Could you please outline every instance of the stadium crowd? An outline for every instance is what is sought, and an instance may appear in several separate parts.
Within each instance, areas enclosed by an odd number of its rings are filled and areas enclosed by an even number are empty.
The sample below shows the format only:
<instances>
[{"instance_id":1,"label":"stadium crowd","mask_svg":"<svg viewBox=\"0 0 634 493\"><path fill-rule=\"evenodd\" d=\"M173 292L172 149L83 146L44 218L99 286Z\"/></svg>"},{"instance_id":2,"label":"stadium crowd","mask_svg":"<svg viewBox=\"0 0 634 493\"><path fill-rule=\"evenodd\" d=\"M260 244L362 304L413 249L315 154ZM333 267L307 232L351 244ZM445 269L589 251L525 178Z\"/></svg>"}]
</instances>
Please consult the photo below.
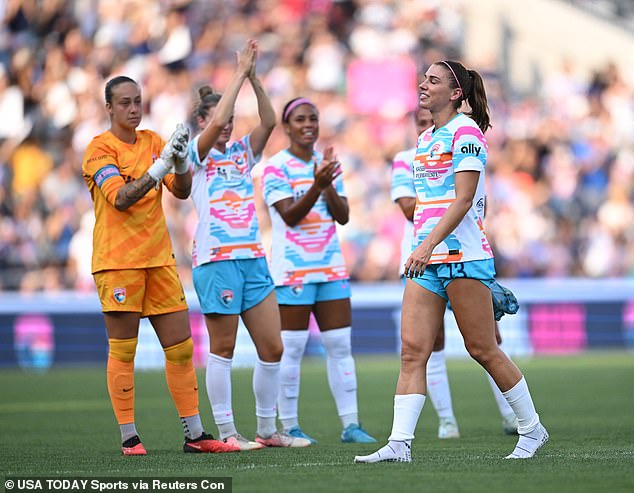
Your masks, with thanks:
<instances>
[{"instance_id":1,"label":"stadium crowd","mask_svg":"<svg viewBox=\"0 0 634 493\"><path fill-rule=\"evenodd\" d=\"M19 290L94 289L90 271L92 204L81 174L81 157L90 139L108 127L102 92L106 78L124 73L142 84L145 113L141 128L153 128L167 138L177 122L190 121L196 88L207 83L222 92L234 68L235 52L248 36L259 40L258 71L279 115L283 103L299 95L313 98L321 112L321 144L333 143L344 166L344 179L351 209L350 222L339 234L353 281L397 279L403 216L390 200L390 172L392 156L413 144L414 132L410 111L416 106L416 77L433 60L461 57L464 28L463 2L426 0L235 0L231 2L219 0L8 0L0 6L0 230L0 290ZM499 277L584 276L634 276L634 85L608 60L593 73L579 74L571 62L563 62L559 71L544 74L544 84L535 94L518 96L503 86L495 67L476 67L485 75L494 128L487 135L489 144L487 232L493 243ZM191 243L197 219L191 202L166 199L165 206L183 284L191 289ZM236 135L242 135L258 117L254 94L247 88L238 100ZM287 145L278 124L265 150L265 159ZM270 225L260 196L259 211L265 244Z\"/></svg>"}]
</instances>

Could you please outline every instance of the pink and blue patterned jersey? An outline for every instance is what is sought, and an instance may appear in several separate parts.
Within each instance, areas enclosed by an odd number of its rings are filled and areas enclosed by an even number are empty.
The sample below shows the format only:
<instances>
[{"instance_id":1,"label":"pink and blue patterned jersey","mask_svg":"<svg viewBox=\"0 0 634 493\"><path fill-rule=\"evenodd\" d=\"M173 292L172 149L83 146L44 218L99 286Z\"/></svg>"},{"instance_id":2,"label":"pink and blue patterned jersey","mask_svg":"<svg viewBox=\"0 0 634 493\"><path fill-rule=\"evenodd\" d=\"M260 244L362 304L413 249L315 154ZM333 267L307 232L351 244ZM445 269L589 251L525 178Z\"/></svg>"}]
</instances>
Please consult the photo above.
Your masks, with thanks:
<instances>
[{"instance_id":1,"label":"pink and blue patterned jersey","mask_svg":"<svg viewBox=\"0 0 634 493\"><path fill-rule=\"evenodd\" d=\"M209 262L215 261L258 258L264 256L255 209L254 192L251 171L256 162L251 149L249 135L237 141L228 143L224 154L213 147L203 161L198 154L198 136L189 143L188 156L192 163L193 173L192 196L198 215L199 220L194 239L192 258L193 267Z\"/></svg>"},{"instance_id":2,"label":"pink and blue patterned jersey","mask_svg":"<svg viewBox=\"0 0 634 493\"><path fill-rule=\"evenodd\" d=\"M321 195L309 213L296 225L292 227L288 226L273 205L282 199L291 198L297 200L310 188L314 181L314 162L306 162L283 150L268 160L264 166L263 175L264 198L269 208L272 224L271 274L276 285L294 285L348 279L348 273L339 243L334 219L328 209L326 201ZM340 175L334 180L335 189L340 196L345 197L342 179ZM314 160L319 165L323 157L321 153L314 152Z\"/></svg>"},{"instance_id":3,"label":"pink and blue patterned jersey","mask_svg":"<svg viewBox=\"0 0 634 493\"><path fill-rule=\"evenodd\" d=\"M485 233L483 223L485 203L485 168L488 148L485 137L474 121L461 112L445 125L434 132L432 127L420 135L413 165L414 186L416 191L417 201L414 217L415 236L413 246L420 244L435 226L455 199L455 173L463 171L479 171L479 179L471 207L456 229L445 238L433 251L430 263L452 263L493 258L493 254Z\"/></svg>"},{"instance_id":4,"label":"pink and blue patterned jersey","mask_svg":"<svg viewBox=\"0 0 634 493\"><path fill-rule=\"evenodd\" d=\"M416 154L416 147L398 152L392 161L391 188L391 199L394 203L400 198L407 197L416 198L416 192L414 186L412 167L412 163ZM399 275L404 275L404 266L412 251L412 244L414 232L413 222L406 220L404 224L402 240L401 241L401 262L399 266Z\"/></svg>"}]
</instances>

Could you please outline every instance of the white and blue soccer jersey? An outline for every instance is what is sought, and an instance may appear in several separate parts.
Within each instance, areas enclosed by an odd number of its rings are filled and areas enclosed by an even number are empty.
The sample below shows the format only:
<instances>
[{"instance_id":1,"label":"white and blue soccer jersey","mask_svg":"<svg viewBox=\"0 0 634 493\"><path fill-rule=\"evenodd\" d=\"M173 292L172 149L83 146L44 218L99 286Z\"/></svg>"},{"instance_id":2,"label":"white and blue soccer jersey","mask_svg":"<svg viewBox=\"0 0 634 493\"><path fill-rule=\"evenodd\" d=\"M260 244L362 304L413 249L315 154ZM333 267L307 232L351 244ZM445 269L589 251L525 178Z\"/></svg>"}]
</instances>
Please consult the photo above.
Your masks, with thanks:
<instances>
[{"instance_id":1,"label":"white and blue soccer jersey","mask_svg":"<svg viewBox=\"0 0 634 493\"><path fill-rule=\"evenodd\" d=\"M203 160L198 154L198 136L189 143L188 156L192 163L193 173L192 196L198 215L199 220L194 239L192 258L193 267L209 262L215 261L258 258L265 255L261 240L255 209L254 192L251 171L256 162L250 144L250 136L248 135L238 141L228 143L224 154L213 147Z\"/></svg>"},{"instance_id":2,"label":"white and blue soccer jersey","mask_svg":"<svg viewBox=\"0 0 634 493\"><path fill-rule=\"evenodd\" d=\"M494 258L485 233L483 223L485 203L485 168L487 156L487 144L483 133L472 119L460 113L445 125L434 132L430 128L419 137L413 167L414 184L417 201L414 217L415 236L413 246L420 244L436 225L447 209L455 200L455 173L463 171L479 171L479 178L472 206L454 231L449 234L433 251L430 264L461 262Z\"/></svg>"},{"instance_id":3,"label":"white and blue soccer jersey","mask_svg":"<svg viewBox=\"0 0 634 493\"><path fill-rule=\"evenodd\" d=\"M308 214L294 227L288 226L273 205L285 198L298 199L309 190L314 181L314 162L319 165L323 157L321 153L315 152L312 162L306 162L283 150L268 160L264 167L263 174L264 199L269 208L272 224L270 270L276 285L295 285L348 279L348 273L341 250L337 234L335 222L322 194ZM345 197L342 179L340 175L334 180L335 189L340 196Z\"/></svg>"},{"instance_id":4,"label":"white and blue soccer jersey","mask_svg":"<svg viewBox=\"0 0 634 493\"><path fill-rule=\"evenodd\" d=\"M392 163L391 186L391 199L394 203L399 199L405 197L416 198L416 192L414 186L412 167L412 163L416 154L416 147L397 153ZM412 250L412 244L414 233L414 227L412 221L406 220L404 224L402 240L401 241L401 262L399 268L399 275L404 275L404 266L410 255Z\"/></svg>"}]
</instances>

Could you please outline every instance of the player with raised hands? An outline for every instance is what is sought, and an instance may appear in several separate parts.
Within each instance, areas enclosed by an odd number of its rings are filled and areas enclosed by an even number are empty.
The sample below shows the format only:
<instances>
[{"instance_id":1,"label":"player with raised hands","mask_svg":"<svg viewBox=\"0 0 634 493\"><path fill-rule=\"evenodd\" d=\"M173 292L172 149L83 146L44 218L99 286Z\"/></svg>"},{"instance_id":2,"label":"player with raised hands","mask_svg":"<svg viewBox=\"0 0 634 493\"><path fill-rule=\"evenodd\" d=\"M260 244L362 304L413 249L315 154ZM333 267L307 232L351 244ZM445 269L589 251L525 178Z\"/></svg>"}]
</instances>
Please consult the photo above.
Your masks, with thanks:
<instances>
[{"instance_id":1,"label":"player with raised hands","mask_svg":"<svg viewBox=\"0 0 634 493\"><path fill-rule=\"evenodd\" d=\"M95 137L88 146L83 156L82 171L93 201L96 219L93 238L92 270L103 311L109 343L107 370L107 385L115 415L120 427L123 455L147 455L135 425L135 405L134 361L141 317L148 317L164 350L167 385L174 401L185 433L184 452L229 452L240 450L215 439L204 432L198 410L198 387L192 362L193 346L185 297L175 266L175 259L161 203L163 185L177 198L186 199L191 192L192 177L185 159L188 131L180 124L166 144L153 130L136 130L142 119L142 102L140 86L133 80L123 75L108 81L105 88L105 104L111 123L109 130Z\"/></svg>"},{"instance_id":2,"label":"player with raised hands","mask_svg":"<svg viewBox=\"0 0 634 493\"><path fill-rule=\"evenodd\" d=\"M297 98L288 102L283 110L282 123L289 140L289 147L267 160L263 172L264 197L270 211L272 222L272 247L270 263L280 307L284 351L282 359L281 384L278 402L279 416L286 432L292 435L316 441L303 432L298 423L298 404L301 362L308 338L308 326L311 313L315 316L326 352L328 381L343 428L341 438L342 442L370 443L376 441L360 425L358 416L356 371L351 349L351 314L349 277L339 243L335 223L347 224L349 216L349 209L343 186L341 165L331 147L326 148L323 154L314 148L319 135L319 115L316 106L307 98Z\"/></svg>"},{"instance_id":3,"label":"player with raised hands","mask_svg":"<svg viewBox=\"0 0 634 493\"><path fill-rule=\"evenodd\" d=\"M206 373L206 385L214 417L221 439L244 450L254 450L265 447L307 447L310 441L278 432L276 426L276 402L279 385L280 360L283 348L280 336L280 321L274 289L262 247L256 214L251 169L256 164L275 125L275 113L256 73L257 42L250 39L238 55L236 70L223 95L216 93L207 85L199 89L199 99L195 111L196 124L201 131L188 146L193 169L193 187L192 196L199 218L193 245L193 280L208 331L210 344ZM231 370L239 321L241 317L255 345L258 356L253 376L253 390L255 395L257 430L255 440L249 440L239 433L234 422L232 403ZM256 95L260 122L250 133L235 141L231 141L234 107L239 90L247 79Z\"/></svg>"}]
</instances>

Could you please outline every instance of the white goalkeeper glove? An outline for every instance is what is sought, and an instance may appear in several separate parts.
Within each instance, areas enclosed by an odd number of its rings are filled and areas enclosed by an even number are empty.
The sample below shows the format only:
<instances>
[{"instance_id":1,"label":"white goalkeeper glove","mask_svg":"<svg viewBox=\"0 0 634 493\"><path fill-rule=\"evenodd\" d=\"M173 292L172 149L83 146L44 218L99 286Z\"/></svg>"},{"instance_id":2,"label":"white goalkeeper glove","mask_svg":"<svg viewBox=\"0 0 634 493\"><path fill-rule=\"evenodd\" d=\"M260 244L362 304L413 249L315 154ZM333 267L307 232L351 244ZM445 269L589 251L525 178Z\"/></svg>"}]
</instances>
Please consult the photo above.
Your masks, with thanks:
<instances>
[{"instance_id":1,"label":"white goalkeeper glove","mask_svg":"<svg viewBox=\"0 0 634 493\"><path fill-rule=\"evenodd\" d=\"M171 160L167 160L162 157L160 157L151 165L147 172L147 173L156 183L156 187L154 187L158 189L159 185L167 173L173 173L173 164Z\"/></svg>"},{"instance_id":2,"label":"white goalkeeper glove","mask_svg":"<svg viewBox=\"0 0 634 493\"><path fill-rule=\"evenodd\" d=\"M180 122L165 146L161 155L163 158L163 153L166 153L166 157L172 160L176 174L186 174L189 170L189 164L186 158L187 154L187 145L190 137L188 128L181 123Z\"/></svg>"}]
</instances>

